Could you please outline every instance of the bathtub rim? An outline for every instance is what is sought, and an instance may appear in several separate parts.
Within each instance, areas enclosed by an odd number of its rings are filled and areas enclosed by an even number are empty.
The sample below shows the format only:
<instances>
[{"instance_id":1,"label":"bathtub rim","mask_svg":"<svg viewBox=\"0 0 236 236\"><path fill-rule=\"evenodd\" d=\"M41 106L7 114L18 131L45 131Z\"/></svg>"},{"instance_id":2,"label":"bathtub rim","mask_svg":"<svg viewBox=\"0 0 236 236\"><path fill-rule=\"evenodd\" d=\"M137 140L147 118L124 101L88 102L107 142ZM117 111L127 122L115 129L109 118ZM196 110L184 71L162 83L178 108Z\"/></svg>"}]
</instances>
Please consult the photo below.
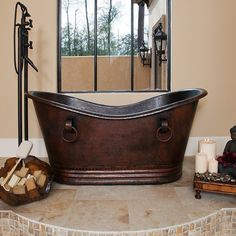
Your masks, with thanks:
<instances>
[{"instance_id":1,"label":"bathtub rim","mask_svg":"<svg viewBox=\"0 0 236 236\"><path fill-rule=\"evenodd\" d=\"M205 89L201 88L190 88L186 89L168 92L154 96L150 98L139 101L134 103L123 105L108 105L96 103L76 97L64 94L54 92L38 91L29 91L26 96L34 101L35 101L61 109L72 112L77 113L91 117L112 120L118 120L139 118L155 114L166 111L197 101L205 96L209 93ZM181 100L176 102L168 103L162 106L149 110L143 110L142 112L117 115L96 113L92 113L92 112L76 108L70 105L51 100L37 96L41 94L56 95L60 97L64 97L75 100L95 106L103 108L118 109L126 108L130 108L135 105L138 106L138 105L142 106L143 103L147 103L149 101L157 99L161 97L173 95L180 93L185 93L194 91L198 92L194 95Z\"/></svg>"}]
</instances>

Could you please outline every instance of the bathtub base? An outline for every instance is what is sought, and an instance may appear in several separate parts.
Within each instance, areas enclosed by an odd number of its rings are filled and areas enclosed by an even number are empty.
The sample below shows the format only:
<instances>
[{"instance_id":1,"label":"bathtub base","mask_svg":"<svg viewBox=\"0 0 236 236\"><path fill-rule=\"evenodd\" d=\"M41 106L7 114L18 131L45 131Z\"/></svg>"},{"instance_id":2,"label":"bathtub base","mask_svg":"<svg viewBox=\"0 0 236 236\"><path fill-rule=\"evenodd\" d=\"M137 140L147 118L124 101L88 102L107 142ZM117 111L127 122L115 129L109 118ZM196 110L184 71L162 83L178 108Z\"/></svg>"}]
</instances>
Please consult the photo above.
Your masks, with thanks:
<instances>
[{"instance_id":1,"label":"bathtub base","mask_svg":"<svg viewBox=\"0 0 236 236\"><path fill-rule=\"evenodd\" d=\"M78 170L54 169L54 181L64 184L77 185L108 185L143 184L162 184L172 182L177 180L181 177L182 173L182 165L180 165L175 167L163 169L157 169L135 170Z\"/></svg>"}]
</instances>

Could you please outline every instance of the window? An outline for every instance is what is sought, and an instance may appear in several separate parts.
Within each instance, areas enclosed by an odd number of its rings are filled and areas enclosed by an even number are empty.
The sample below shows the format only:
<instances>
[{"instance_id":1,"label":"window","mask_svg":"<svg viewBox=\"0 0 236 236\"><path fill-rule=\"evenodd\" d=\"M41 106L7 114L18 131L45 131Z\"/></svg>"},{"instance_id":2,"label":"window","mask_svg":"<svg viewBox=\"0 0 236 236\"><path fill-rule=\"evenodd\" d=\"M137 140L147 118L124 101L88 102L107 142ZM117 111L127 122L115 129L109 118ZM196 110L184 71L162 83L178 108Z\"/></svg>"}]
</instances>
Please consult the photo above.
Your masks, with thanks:
<instances>
[{"instance_id":1,"label":"window","mask_svg":"<svg viewBox=\"0 0 236 236\"><path fill-rule=\"evenodd\" d=\"M77 92L106 91L147 91L152 90L152 80L154 68L150 66L143 66L139 56L139 48L143 42L147 45L152 43L152 31L150 31L150 22L148 1L136 0L137 1L121 0L59 0L59 12L58 16L59 20L58 34L59 38L58 48L59 52L58 71L58 88L59 92ZM155 4L160 1L153 0L151 4Z\"/></svg>"}]
</instances>

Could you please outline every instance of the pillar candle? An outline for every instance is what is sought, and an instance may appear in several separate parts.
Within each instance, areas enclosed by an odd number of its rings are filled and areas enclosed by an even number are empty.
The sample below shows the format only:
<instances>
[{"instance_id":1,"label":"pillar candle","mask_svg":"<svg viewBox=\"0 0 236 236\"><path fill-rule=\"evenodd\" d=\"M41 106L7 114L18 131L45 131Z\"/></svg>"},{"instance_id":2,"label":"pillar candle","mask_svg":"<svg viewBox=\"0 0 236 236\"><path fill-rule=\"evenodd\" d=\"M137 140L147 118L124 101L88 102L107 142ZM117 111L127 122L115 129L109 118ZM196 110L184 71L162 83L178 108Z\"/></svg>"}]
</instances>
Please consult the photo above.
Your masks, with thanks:
<instances>
[{"instance_id":1,"label":"pillar candle","mask_svg":"<svg viewBox=\"0 0 236 236\"><path fill-rule=\"evenodd\" d=\"M196 154L195 163L195 172L198 173L205 173L207 170L208 163L207 156L205 153L198 153Z\"/></svg>"},{"instance_id":2,"label":"pillar candle","mask_svg":"<svg viewBox=\"0 0 236 236\"><path fill-rule=\"evenodd\" d=\"M204 153L208 155L207 156L208 160L215 159L216 155L216 142L213 140L207 139L203 139L205 140L200 140L199 143L199 151L200 153Z\"/></svg>"},{"instance_id":3,"label":"pillar candle","mask_svg":"<svg viewBox=\"0 0 236 236\"><path fill-rule=\"evenodd\" d=\"M214 159L210 160L208 162L208 172L213 173L217 173L218 171L218 161Z\"/></svg>"}]
</instances>

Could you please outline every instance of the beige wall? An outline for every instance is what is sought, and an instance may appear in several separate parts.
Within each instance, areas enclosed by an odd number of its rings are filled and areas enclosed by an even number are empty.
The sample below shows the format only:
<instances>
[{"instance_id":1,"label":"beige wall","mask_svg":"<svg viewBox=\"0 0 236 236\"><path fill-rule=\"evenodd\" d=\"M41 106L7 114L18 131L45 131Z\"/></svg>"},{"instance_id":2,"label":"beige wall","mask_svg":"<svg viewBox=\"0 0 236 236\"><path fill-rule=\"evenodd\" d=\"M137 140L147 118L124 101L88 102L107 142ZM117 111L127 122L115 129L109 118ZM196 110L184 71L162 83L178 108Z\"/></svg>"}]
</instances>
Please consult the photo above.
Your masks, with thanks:
<instances>
[{"instance_id":1,"label":"beige wall","mask_svg":"<svg viewBox=\"0 0 236 236\"><path fill-rule=\"evenodd\" d=\"M173 30L172 51L173 55L172 62L172 90L193 87L202 87L208 89L209 95L200 102L194 123L191 136L227 136L229 128L236 123L236 114L234 102L236 83L236 44L236 31L235 26L236 18L235 14L236 4L236 0L173 0ZM56 0L41 0L39 1L25 0L21 2L26 4L34 20L34 27L31 33L31 38L34 42L34 49L30 54L31 58L39 68L39 74L30 69L30 90L37 90L56 91ZM0 0L0 67L1 71L0 76L1 83L0 100L1 115L0 120L0 138L17 138L17 96L16 91L17 77L14 71L13 62L13 48L12 44L13 18L14 8L16 1ZM113 94L85 94L80 96L86 99L108 104L121 104L133 102L156 95L153 93ZM40 133L38 129L37 122L31 104L30 109L30 137L39 137Z\"/></svg>"},{"instance_id":2,"label":"beige wall","mask_svg":"<svg viewBox=\"0 0 236 236\"><path fill-rule=\"evenodd\" d=\"M235 96L236 80L236 30L235 26L236 18L235 12L236 6L236 0L174 0L173 3L173 60L173 76L172 85L173 89L180 89L186 87L202 87L208 90L209 95L201 101L192 131L192 136L204 136L208 135L217 136L229 135L229 128L236 124Z\"/></svg>"}]
</instances>

